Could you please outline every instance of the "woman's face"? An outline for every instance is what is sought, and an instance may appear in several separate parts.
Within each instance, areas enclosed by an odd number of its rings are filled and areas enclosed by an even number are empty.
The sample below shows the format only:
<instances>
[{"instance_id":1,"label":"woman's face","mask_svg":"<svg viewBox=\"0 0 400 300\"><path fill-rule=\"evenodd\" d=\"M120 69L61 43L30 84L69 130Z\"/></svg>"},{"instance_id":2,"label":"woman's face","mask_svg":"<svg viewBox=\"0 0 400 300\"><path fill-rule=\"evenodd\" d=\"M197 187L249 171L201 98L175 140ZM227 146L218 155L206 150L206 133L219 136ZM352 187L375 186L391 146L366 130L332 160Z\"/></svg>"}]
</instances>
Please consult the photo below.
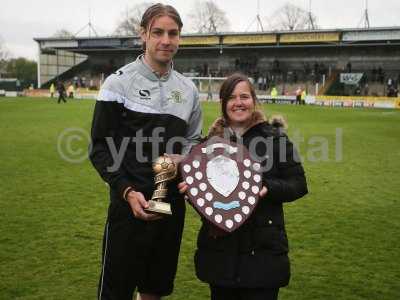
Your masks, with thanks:
<instances>
[{"instance_id":1,"label":"woman's face","mask_svg":"<svg viewBox=\"0 0 400 300\"><path fill-rule=\"evenodd\" d=\"M255 101L252 96L250 89L247 82L241 80L235 87L227 102L226 111L228 118L229 125L236 127L245 127L251 119L253 113L255 108Z\"/></svg>"}]
</instances>

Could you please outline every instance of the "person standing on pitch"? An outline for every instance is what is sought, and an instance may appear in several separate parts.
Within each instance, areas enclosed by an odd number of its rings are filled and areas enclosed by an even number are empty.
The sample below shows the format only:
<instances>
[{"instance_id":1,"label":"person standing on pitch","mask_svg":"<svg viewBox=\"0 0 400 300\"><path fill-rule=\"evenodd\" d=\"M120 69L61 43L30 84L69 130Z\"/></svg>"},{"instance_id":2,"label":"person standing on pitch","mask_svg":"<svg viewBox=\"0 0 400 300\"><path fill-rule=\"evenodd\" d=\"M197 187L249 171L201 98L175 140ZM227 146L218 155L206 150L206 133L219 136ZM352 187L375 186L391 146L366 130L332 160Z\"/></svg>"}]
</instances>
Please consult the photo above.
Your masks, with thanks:
<instances>
[{"instance_id":1,"label":"person standing on pitch","mask_svg":"<svg viewBox=\"0 0 400 300\"><path fill-rule=\"evenodd\" d=\"M72 99L74 98L74 94L75 90L73 83L70 83L68 86L67 93L68 91L68 98Z\"/></svg>"},{"instance_id":2,"label":"person standing on pitch","mask_svg":"<svg viewBox=\"0 0 400 300\"><path fill-rule=\"evenodd\" d=\"M298 105L302 104L301 101L302 94L302 90L300 86L299 86L296 91L296 104Z\"/></svg>"},{"instance_id":3,"label":"person standing on pitch","mask_svg":"<svg viewBox=\"0 0 400 300\"><path fill-rule=\"evenodd\" d=\"M176 179L168 184L168 195L164 201L171 204L172 216L164 216L146 212L155 184L152 163L158 156L169 153L176 163L181 159L180 155L188 153L192 145L198 143L201 136L202 116L196 87L190 80L173 70L172 60L178 49L182 22L178 12L170 5L156 4L146 9L141 21L141 37L145 53L133 62L123 67L107 78L99 93L95 108L92 126L90 159L95 168L110 187L110 204L104 234L102 268L98 291L98 299L131 300L135 289L139 292L142 300L155 300L172 293L174 279L176 272L185 212L185 203L182 195L178 192Z\"/></svg>"},{"instance_id":4,"label":"person standing on pitch","mask_svg":"<svg viewBox=\"0 0 400 300\"><path fill-rule=\"evenodd\" d=\"M51 83L49 90L50 92L50 97L53 98L54 96L55 91L55 87L54 83Z\"/></svg>"},{"instance_id":5,"label":"person standing on pitch","mask_svg":"<svg viewBox=\"0 0 400 300\"><path fill-rule=\"evenodd\" d=\"M304 105L306 104L305 100L306 101L307 92L306 89L303 89L302 93L301 94L301 104Z\"/></svg>"},{"instance_id":6,"label":"person standing on pitch","mask_svg":"<svg viewBox=\"0 0 400 300\"><path fill-rule=\"evenodd\" d=\"M238 72L225 79L221 86L220 91L221 116L217 118L210 127L207 139L218 137L242 144L249 150L251 156L261 163L262 171L261 178L263 187L259 193L259 202L250 216L242 226L233 232L227 233L216 227L210 222L204 219L197 240L197 249L195 253L195 269L197 277L204 282L208 283L210 288L211 300L277 300L280 288L288 284L290 277L290 266L288 254L288 241L286 233L283 207L284 203L294 201L302 197L308 193L306 178L296 148L285 133L286 123L281 116L276 116L268 120L259 108L255 90L248 77ZM186 193L189 187L186 182L180 182L179 187L181 192ZM237 214L247 214L244 209Z\"/></svg>"},{"instance_id":7,"label":"person standing on pitch","mask_svg":"<svg viewBox=\"0 0 400 300\"><path fill-rule=\"evenodd\" d=\"M61 101L61 100L65 103L66 103L65 94L66 91L65 88L64 84L60 81L57 84L57 90L59 95L58 99L58 103L62 102Z\"/></svg>"}]
</instances>

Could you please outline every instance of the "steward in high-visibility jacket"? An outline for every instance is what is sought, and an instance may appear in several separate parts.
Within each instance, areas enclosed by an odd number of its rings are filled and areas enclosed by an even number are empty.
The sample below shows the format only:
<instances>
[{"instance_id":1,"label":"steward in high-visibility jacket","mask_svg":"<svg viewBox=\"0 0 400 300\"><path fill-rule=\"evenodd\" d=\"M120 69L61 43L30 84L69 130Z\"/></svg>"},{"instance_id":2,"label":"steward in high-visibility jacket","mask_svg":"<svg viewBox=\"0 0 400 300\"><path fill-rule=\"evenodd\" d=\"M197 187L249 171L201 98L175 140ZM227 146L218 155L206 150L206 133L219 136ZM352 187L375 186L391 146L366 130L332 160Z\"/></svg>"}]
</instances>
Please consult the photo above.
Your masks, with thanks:
<instances>
[{"instance_id":1,"label":"steward in high-visibility jacket","mask_svg":"<svg viewBox=\"0 0 400 300\"><path fill-rule=\"evenodd\" d=\"M301 104L304 105L305 105L305 99L307 95L307 94L306 90L303 90L301 94Z\"/></svg>"},{"instance_id":2,"label":"steward in high-visibility jacket","mask_svg":"<svg viewBox=\"0 0 400 300\"><path fill-rule=\"evenodd\" d=\"M50 93L50 97L53 98L55 91L55 86L53 82L50 86L49 91Z\"/></svg>"}]
</instances>

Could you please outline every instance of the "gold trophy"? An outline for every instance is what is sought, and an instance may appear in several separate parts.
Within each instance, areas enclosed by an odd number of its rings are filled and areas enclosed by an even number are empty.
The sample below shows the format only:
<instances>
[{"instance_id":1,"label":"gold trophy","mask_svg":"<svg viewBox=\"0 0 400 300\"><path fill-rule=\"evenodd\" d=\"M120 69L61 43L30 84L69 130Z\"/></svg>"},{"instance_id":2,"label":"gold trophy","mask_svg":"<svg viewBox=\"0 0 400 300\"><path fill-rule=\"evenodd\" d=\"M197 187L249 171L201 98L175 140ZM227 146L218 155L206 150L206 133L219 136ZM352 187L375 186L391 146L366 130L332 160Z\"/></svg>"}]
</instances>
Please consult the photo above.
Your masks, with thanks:
<instances>
[{"instance_id":1,"label":"gold trophy","mask_svg":"<svg viewBox=\"0 0 400 300\"><path fill-rule=\"evenodd\" d=\"M162 201L167 195L167 182L175 178L177 174L177 168L175 164L170 157L166 156L160 156L153 164L153 170L155 173L155 183L156 187L152 196L152 199L148 201L149 206L145 211L163 214L172 215L170 203L166 203Z\"/></svg>"}]
</instances>

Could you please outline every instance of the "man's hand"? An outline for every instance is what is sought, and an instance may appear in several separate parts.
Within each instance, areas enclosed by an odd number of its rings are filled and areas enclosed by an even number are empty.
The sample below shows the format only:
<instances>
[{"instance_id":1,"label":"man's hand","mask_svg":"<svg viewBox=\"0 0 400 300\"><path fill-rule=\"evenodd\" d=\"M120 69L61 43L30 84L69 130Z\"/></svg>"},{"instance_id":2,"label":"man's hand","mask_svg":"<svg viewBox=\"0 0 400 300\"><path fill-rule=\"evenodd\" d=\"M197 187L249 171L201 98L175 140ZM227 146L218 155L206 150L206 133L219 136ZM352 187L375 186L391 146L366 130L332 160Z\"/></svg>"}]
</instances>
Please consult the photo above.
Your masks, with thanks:
<instances>
[{"instance_id":1,"label":"man's hand","mask_svg":"<svg viewBox=\"0 0 400 300\"><path fill-rule=\"evenodd\" d=\"M145 199L143 194L141 192L137 192L132 190L132 191L128 193L126 197L127 201L130 205L133 213L136 218L141 219L147 221L157 220L162 218L162 216L158 214L148 213L143 210L149 207L148 203Z\"/></svg>"},{"instance_id":2,"label":"man's hand","mask_svg":"<svg viewBox=\"0 0 400 300\"><path fill-rule=\"evenodd\" d=\"M168 157L174 162L177 167L179 164L185 157L184 155L176 154L169 154L165 153L164 155Z\"/></svg>"}]
</instances>

